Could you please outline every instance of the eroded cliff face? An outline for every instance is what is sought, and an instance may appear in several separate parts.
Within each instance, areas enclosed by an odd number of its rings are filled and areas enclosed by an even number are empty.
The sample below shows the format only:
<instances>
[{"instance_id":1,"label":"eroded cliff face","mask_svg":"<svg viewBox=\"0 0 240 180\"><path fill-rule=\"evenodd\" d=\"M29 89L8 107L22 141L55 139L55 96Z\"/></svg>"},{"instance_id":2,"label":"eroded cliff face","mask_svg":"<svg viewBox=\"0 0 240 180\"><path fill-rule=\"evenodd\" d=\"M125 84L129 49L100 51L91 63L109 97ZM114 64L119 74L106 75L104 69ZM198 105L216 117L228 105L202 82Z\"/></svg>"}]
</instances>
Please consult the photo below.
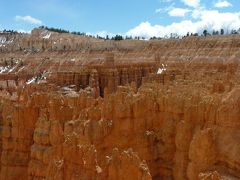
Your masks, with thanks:
<instances>
[{"instance_id":1,"label":"eroded cliff face","mask_svg":"<svg viewBox=\"0 0 240 180\"><path fill-rule=\"evenodd\" d=\"M239 36L233 37L205 38L148 42L136 42L138 48L120 49L121 45L116 45L111 53L107 50L92 49L88 51L65 50L30 52L23 51L8 50L1 53L0 78L0 153L1 157L0 172L0 179L6 180L23 179L112 179L142 179L146 180L155 179L188 179L192 180L199 179L240 179L239 143L240 93L239 47L238 42ZM46 31L44 36L40 33L43 39L52 39ZM32 36L38 39L39 32L33 32ZM110 44L115 42L106 42L106 46ZM70 44L74 43L69 39Z\"/></svg>"}]
</instances>

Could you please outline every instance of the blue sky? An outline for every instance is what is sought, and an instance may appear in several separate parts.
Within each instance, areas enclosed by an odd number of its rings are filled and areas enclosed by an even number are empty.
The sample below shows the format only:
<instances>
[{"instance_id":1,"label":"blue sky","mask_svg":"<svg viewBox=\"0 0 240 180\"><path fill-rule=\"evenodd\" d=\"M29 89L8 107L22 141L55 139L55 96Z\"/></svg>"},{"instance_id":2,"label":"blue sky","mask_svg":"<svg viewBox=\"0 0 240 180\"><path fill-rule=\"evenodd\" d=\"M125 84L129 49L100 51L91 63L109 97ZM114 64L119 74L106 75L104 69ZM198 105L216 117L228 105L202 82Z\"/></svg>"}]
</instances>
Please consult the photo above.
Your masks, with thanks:
<instances>
[{"instance_id":1,"label":"blue sky","mask_svg":"<svg viewBox=\"0 0 240 180\"><path fill-rule=\"evenodd\" d=\"M42 25L61 28L73 31L78 31L101 35L110 34L115 34L120 33L124 35L136 35L148 37L153 36L163 36L172 33L184 34L189 31L194 32L200 32L205 28L210 30L222 28L227 29L240 27L240 0L123 0L119 1L115 0L44 0L0 0L0 30L5 29L12 29L22 31L29 31L33 28Z\"/></svg>"}]
</instances>

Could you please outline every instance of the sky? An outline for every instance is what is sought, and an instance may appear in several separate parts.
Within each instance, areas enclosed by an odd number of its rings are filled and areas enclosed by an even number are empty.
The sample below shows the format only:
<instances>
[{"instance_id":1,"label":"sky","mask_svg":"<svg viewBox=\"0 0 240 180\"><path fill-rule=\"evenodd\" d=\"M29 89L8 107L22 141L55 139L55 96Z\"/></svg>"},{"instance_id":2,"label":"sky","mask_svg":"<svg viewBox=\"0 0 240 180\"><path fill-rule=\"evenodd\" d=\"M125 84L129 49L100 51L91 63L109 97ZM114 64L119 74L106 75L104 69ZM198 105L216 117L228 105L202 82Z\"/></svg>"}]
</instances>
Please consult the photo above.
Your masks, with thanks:
<instances>
[{"instance_id":1,"label":"sky","mask_svg":"<svg viewBox=\"0 0 240 180\"><path fill-rule=\"evenodd\" d=\"M187 32L194 33L202 33L203 29L208 29L208 31L225 29L225 32L240 28L240 0L0 0L0 30L7 29L11 29L23 32L30 32L34 27L45 26L65 29L67 30L84 32L95 35L97 34L102 36L118 34L132 36L142 36L147 38L155 36L160 37L174 33L185 36Z\"/></svg>"}]
</instances>

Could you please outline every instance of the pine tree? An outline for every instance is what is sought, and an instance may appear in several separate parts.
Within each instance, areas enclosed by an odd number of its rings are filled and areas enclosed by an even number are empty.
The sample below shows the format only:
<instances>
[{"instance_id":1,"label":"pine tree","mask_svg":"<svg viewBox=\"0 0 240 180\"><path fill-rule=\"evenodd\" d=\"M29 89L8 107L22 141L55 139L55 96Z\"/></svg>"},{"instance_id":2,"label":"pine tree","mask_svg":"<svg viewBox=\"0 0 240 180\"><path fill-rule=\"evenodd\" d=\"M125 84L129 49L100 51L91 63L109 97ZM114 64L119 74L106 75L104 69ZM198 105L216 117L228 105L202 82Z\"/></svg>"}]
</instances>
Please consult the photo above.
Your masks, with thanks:
<instances>
[{"instance_id":1,"label":"pine tree","mask_svg":"<svg viewBox=\"0 0 240 180\"><path fill-rule=\"evenodd\" d=\"M224 29L221 29L220 34L223 35L224 35Z\"/></svg>"},{"instance_id":2,"label":"pine tree","mask_svg":"<svg viewBox=\"0 0 240 180\"><path fill-rule=\"evenodd\" d=\"M203 32L203 35L206 37L208 33L209 32L205 29Z\"/></svg>"}]
</instances>

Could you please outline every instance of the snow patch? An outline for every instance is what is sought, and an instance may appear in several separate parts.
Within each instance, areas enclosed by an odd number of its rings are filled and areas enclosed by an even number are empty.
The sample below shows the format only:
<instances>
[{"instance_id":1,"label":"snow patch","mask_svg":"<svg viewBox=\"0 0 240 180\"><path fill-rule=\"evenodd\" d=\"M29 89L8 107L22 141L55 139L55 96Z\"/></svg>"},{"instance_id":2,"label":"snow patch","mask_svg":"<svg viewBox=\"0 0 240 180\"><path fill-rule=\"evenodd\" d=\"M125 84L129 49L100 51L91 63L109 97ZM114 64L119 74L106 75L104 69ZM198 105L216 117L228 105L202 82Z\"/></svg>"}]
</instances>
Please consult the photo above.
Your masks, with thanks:
<instances>
[{"instance_id":1,"label":"snow patch","mask_svg":"<svg viewBox=\"0 0 240 180\"><path fill-rule=\"evenodd\" d=\"M49 39L51 37L51 33L47 34L44 36L43 35L43 39Z\"/></svg>"},{"instance_id":2,"label":"snow patch","mask_svg":"<svg viewBox=\"0 0 240 180\"><path fill-rule=\"evenodd\" d=\"M162 74L163 71L160 67L157 72L157 74Z\"/></svg>"},{"instance_id":3,"label":"snow patch","mask_svg":"<svg viewBox=\"0 0 240 180\"><path fill-rule=\"evenodd\" d=\"M10 67L11 66L0 66L0 73L4 73L8 71Z\"/></svg>"},{"instance_id":4,"label":"snow patch","mask_svg":"<svg viewBox=\"0 0 240 180\"><path fill-rule=\"evenodd\" d=\"M8 42L11 43L15 40L12 39Z\"/></svg>"},{"instance_id":5,"label":"snow patch","mask_svg":"<svg viewBox=\"0 0 240 180\"><path fill-rule=\"evenodd\" d=\"M7 72L12 72L17 66L17 65L13 67Z\"/></svg>"},{"instance_id":6,"label":"snow patch","mask_svg":"<svg viewBox=\"0 0 240 180\"><path fill-rule=\"evenodd\" d=\"M10 44L14 42L14 38L11 39L7 41L7 38L4 36L0 36L0 47L6 47L6 44Z\"/></svg>"},{"instance_id":7,"label":"snow patch","mask_svg":"<svg viewBox=\"0 0 240 180\"><path fill-rule=\"evenodd\" d=\"M35 81L36 83L37 77L34 77L30 79L26 82L27 85L28 83L28 85L33 83Z\"/></svg>"},{"instance_id":8,"label":"snow patch","mask_svg":"<svg viewBox=\"0 0 240 180\"><path fill-rule=\"evenodd\" d=\"M49 72L47 71L46 71L42 72L42 73L38 75L33 77L26 82L27 85L37 82L38 84L42 82L40 81L46 80L49 74Z\"/></svg>"},{"instance_id":9,"label":"snow patch","mask_svg":"<svg viewBox=\"0 0 240 180\"><path fill-rule=\"evenodd\" d=\"M72 91L72 89L68 87L63 87L62 90L67 91Z\"/></svg>"},{"instance_id":10,"label":"snow patch","mask_svg":"<svg viewBox=\"0 0 240 180\"><path fill-rule=\"evenodd\" d=\"M157 74L161 74L165 71L168 69L166 69L167 65L166 66L163 64L162 63L162 67L159 68L157 72Z\"/></svg>"},{"instance_id":11,"label":"snow patch","mask_svg":"<svg viewBox=\"0 0 240 180\"><path fill-rule=\"evenodd\" d=\"M0 74L3 73L9 73L16 69L18 66L19 61L17 59L17 61L12 63L14 63L14 66L9 66L11 65L5 66L0 66Z\"/></svg>"},{"instance_id":12,"label":"snow patch","mask_svg":"<svg viewBox=\"0 0 240 180\"><path fill-rule=\"evenodd\" d=\"M44 71L41 75L41 79L47 80L45 79L49 76L49 72L48 71Z\"/></svg>"},{"instance_id":13,"label":"snow patch","mask_svg":"<svg viewBox=\"0 0 240 180\"><path fill-rule=\"evenodd\" d=\"M2 44L6 42L6 37L4 36L0 36L0 44Z\"/></svg>"},{"instance_id":14,"label":"snow patch","mask_svg":"<svg viewBox=\"0 0 240 180\"><path fill-rule=\"evenodd\" d=\"M51 36L51 32L50 32L46 30L42 32L41 31L40 37L42 37L44 39L49 39Z\"/></svg>"},{"instance_id":15,"label":"snow patch","mask_svg":"<svg viewBox=\"0 0 240 180\"><path fill-rule=\"evenodd\" d=\"M70 86L61 87L61 91L70 92L75 92L76 91L75 87L76 89L76 85L68 85Z\"/></svg>"},{"instance_id":16,"label":"snow patch","mask_svg":"<svg viewBox=\"0 0 240 180\"><path fill-rule=\"evenodd\" d=\"M13 43L14 39L13 38L10 40L5 42L8 44L9 44Z\"/></svg>"}]
</instances>

